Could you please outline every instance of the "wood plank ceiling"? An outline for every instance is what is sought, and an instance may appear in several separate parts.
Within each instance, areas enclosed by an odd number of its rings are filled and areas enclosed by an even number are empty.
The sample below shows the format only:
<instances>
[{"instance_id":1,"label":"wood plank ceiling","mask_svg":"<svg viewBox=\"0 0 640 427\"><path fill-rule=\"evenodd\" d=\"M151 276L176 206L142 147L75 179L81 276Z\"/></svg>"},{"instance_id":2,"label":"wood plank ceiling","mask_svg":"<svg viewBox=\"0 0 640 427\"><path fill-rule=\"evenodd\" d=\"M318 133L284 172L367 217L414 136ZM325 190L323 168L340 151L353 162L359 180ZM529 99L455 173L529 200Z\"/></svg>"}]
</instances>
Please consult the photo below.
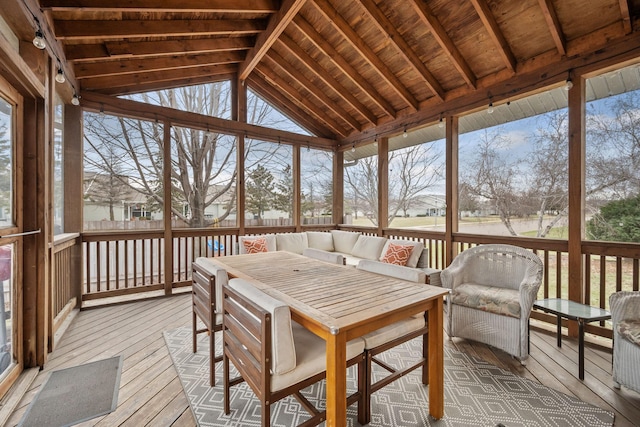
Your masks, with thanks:
<instances>
[{"instance_id":1,"label":"wood plank ceiling","mask_svg":"<svg viewBox=\"0 0 640 427\"><path fill-rule=\"evenodd\" d=\"M347 141L379 126L424 110L437 111L449 99L486 92L486 88L538 67L546 67L591 52L632 33L636 0L343 0L42 0L38 2L58 41L63 44L66 65L71 66L77 80L77 91L117 95L223 80L238 77L248 86L317 136Z\"/></svg>"}]
</instances>

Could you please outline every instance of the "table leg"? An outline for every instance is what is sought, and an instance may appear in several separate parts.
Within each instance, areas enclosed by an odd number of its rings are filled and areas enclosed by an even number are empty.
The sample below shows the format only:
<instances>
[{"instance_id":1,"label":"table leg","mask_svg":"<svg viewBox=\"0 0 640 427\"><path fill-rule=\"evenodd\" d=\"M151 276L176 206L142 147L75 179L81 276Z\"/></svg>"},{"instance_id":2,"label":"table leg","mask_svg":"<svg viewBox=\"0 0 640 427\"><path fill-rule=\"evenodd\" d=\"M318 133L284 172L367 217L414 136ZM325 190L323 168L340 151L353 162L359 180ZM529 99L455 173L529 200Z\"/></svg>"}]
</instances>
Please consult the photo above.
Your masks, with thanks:
<instances>
[{"instance_id":1,"label":"table leg","mask_svg":"<svg viewBox=\"0 0 640 427\"><path fill-rule=\"evenodd\" d=\"M582 380L584 379L584 322L583 318L578 320L579 330L579 379Z\"/></svg>"},{"instance_id":2,"label":"table leg","mask_svg":"<svg viewBox=\"0 0 640 427\"><path fill-rule=\"evenodd\" d=\"M557 318L557 346L560 347L561 347L562 343L562 339L561 322L562 324L561 318L562 320L561 316L558 315Z\"/></svg>"},{"instance_id":3,"label":"table leg","mask_svg":"<svg viewBox=\"0 0 640 427\"><path fill-rule=\"evenodd\" d=\"M434 305L428 311L428 346L429 355L428 359L429 397L429 412L432 417L436 419L441 419L444 415L444 369L443 330L443 298L439 297L434 301Z\"/></svg>"},{"instance_id":4,"label":"table leg","mask_svg":"<svg viewBox=\"0 0 640 427\"><path fill-rule=\"evenodd\" d=\"M326 343L326 365L327 369L326 384L326 392L327 426L344 426L346 421L346 335L338 332L336 335L330 334Z\"/></svg>"}]
</instances>

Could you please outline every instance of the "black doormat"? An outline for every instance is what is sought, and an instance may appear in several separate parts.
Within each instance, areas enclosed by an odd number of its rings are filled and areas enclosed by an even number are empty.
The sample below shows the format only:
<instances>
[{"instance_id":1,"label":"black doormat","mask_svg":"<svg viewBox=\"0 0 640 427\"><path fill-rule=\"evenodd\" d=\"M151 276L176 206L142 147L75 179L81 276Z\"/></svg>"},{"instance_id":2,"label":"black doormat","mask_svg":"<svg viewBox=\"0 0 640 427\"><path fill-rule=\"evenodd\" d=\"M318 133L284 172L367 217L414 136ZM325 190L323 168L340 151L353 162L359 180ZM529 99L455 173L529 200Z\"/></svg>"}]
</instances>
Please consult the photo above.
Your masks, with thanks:
<instances>
[{"instance_id":1,"label":"black doormat","mask_svg":"<svg viewBox=\"0 0 640 427\"><path fill-rule=\"evenodd\" d=\"M111 358L97 361L78 366L52 372L50 376L28 408L19 425L25 427L39 427L46 426L55 427L68 426L103 415L115 410L117 403L123 356L122 355Z\"/></svg>"}]
</instances>

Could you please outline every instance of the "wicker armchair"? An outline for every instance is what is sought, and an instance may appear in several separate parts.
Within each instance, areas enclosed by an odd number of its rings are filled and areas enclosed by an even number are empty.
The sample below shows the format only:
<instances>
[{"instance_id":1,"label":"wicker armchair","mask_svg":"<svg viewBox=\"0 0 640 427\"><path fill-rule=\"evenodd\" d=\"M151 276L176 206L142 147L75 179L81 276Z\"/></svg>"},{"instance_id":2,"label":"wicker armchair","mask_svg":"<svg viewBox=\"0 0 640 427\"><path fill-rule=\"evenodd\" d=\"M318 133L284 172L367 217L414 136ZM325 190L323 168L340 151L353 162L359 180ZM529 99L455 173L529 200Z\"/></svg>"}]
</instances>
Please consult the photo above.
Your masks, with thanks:
<instances>
[{"instance_id":1,"label":"wicker armchair","mask_svg":"<svg viewBox=\"0 0 640 427\"><path fill-rule=\"evenodd\" d=\"M610 309L612 315L613 341L613 378L615 389L623 385L640 393L640 291L624 291L612 294L609 299Z\"/></svg>"},{"instance_id":2,"label":"wicker armchair","mask_svg":"<svg viewBox=\"0 0 640 427\"><path fill-rule=\"evenodd\" d=\"M447 268L441 272L442 286L452 290L448 302L448 313L446 327L449 338L460 337L477 341L499 348L517 358L524 364L528 354L529 343L528 328L530 313L542 280L543 264L539 257L530 251L516 246L492 244L473 247L459 254Z\"/></svg>"}]
</instances>

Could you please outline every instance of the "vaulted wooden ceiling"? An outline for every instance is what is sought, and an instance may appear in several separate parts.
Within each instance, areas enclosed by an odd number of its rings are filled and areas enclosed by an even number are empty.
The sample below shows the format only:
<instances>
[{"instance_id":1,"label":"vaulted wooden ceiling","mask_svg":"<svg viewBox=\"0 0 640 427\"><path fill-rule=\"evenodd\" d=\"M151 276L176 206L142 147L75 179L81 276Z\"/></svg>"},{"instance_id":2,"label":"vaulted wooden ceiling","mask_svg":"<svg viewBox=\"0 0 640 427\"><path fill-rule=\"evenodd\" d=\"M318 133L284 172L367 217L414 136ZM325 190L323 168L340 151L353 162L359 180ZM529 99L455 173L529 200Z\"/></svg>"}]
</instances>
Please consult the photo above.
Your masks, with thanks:
<instances>
[{"instance_id":1,"label":"vaulted wooden ceiling","mask_svg":"<svg viewBox=\"0 0 640 427\"><path fill-rule=\"evenodd\" d=\"M588 55L632 34L639 0L234 0L39 0L39 4L56 39L62 44L65 64L77 78L77 91L116 95L238 78L315 135L346 141L371 132L385 123L396 123L421 111L441 112L446 103L469 95L490 99L490 88L518 76Z\"/></svg>"}]
</instances>

